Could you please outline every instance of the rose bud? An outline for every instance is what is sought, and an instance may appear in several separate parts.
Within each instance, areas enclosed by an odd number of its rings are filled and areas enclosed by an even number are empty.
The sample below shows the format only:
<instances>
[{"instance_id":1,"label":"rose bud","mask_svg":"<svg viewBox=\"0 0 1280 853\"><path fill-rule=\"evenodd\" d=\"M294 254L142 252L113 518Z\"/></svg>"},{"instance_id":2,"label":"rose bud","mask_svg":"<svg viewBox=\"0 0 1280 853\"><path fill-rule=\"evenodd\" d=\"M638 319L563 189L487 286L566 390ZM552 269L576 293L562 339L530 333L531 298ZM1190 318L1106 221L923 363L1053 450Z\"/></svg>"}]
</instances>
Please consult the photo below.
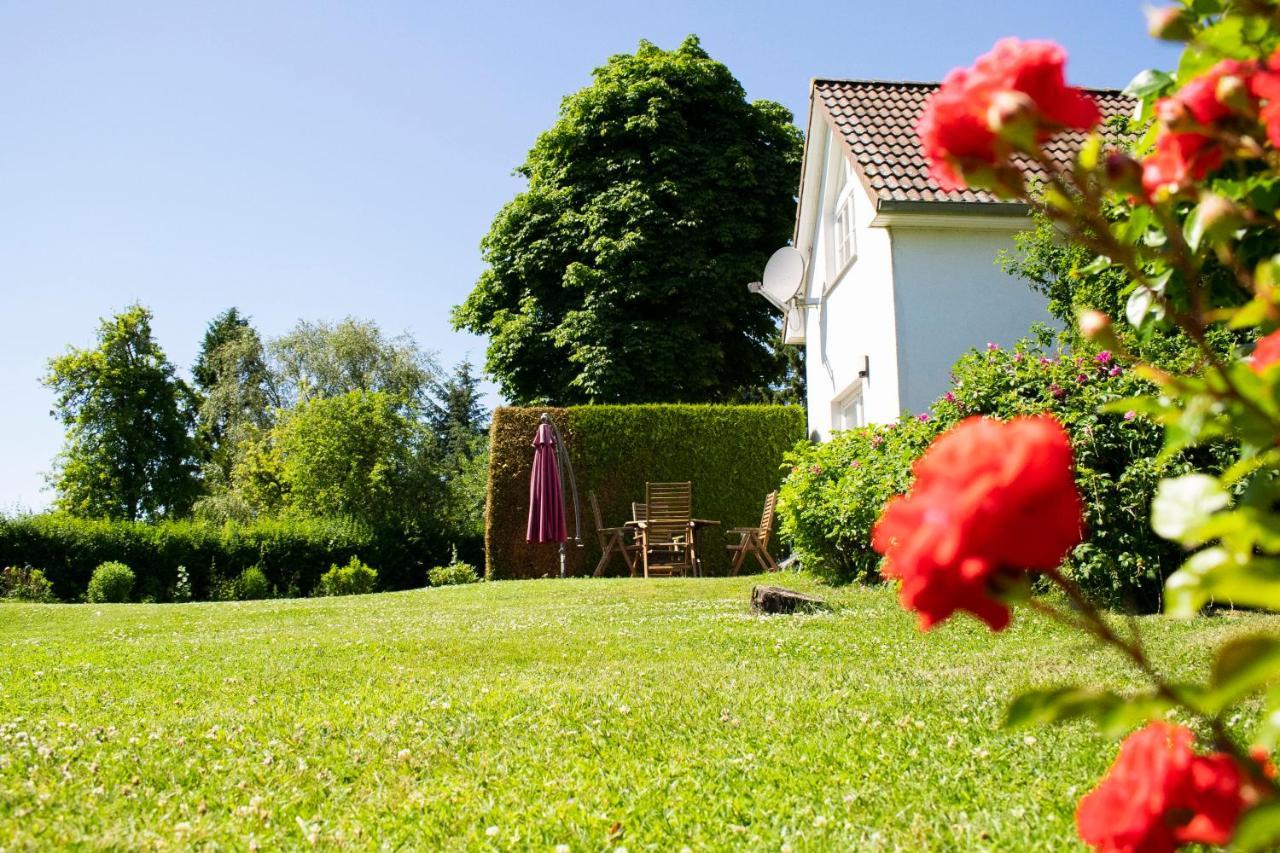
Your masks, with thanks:
<instances>
[{"instance_id":1,"label":"rose bud","mask_svg":"<svg viewBox=\"0 0 1280 853\"><path fill-rule=\"evenodd\" d=\"M1156 102L1155 113L1158 120L1171 130L1185 129L1195 124L1194 116L1182 101L1175 98L1164 98Z\"/></svg>"},{"instance_id":2,"label":"rose bud","mask_svg":"<svg viewBox=\"0 0 1280 853\"><path fill-rule=\"evenodd\" d=\"M1192 34L1191 26L1183 10L1175 7L1149 8L1146 13L1149 34L1155 38L1174 41L1184 41L1190 38Z\"/></svg>"},{"instance_id":3,"label":"rose bud","mask_svg":"<svg viewBox=\"0 0 1280 853\"><path fill-rule=\"evenodd\" d=\"M1142 183L1142 165L1134 158L1124 152L1112 152L1107 156L1104 166L1107 185L1117 191L1137 197L1141 197L1145 195Z\"/></svg>"},{"instance_id":4,"label":"rose bud","mask_svg":"<svg viewBox=\"0 0 1280 853\"><path fill-rule=\"evenodd\" d=\"M1252 106L1247 86L1240 77L1233 75L1225 75L1218 80L1215 89L1215 96L1219 103L1237 112L1248 111Z\"/></svg>"},{"instance_id":5,"label":"rose bud","mask_svg":"<svg viewBox=\"0 0 1280 853\"><path fill-rule=\"evenodd\" d=\"M1220 237L1234 230L1243 223L1242 215L1231 201L1219 195L1206 192L1201 195L1197 211L1192 214L1198 217L1205 237L1212 238Z\"/></svg>"},{"instance_id":6,"label":"rose bud","mask_svg":"<svg viewBox=\"0 0 1280 853\"><path fill-rule=\"evenodd\" d=\"M1034 142L1039 114L1035 102L1025 93L1010 90L998 92L992 99L987 112L988 128L1003 138L1016 142L1029 145Z\"/></svg>"},{"instance_id":7,"label":"rose bud","mask_svg":"<svg viewBox=\"0 0 1280 853\"><path fill-rule=\"evenodd\" d=\"M1119 350L1120 346L1110 319L1106 314L1100 311L1090 309L1080 312L1078 319L1078 328L1083 337L1090 341L1113 350Z\"/></svg>"}]
</instances>

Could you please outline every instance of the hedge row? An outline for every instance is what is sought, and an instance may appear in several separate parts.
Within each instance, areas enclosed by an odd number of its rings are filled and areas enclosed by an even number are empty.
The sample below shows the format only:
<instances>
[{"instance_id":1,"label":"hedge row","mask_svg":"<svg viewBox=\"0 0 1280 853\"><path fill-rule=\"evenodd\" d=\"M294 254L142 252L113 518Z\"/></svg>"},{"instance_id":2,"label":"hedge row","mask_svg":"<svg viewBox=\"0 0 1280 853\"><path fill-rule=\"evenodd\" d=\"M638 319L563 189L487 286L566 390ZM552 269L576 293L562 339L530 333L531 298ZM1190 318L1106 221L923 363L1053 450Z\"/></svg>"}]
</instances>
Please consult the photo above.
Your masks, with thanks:
<instances>
[{"instance_id":1,"label":"hedge row","mask_svg":"<svg viewBox=\"0 0 1280 853\"><path fill-rule=\"evenodd\" d=\"M722 521L722 527L706 529L702 542L706 574L726 574L729 567L724 530L758 523L765 495L780 485L783 455L805 436L805 416L802 408L785 406L633 405L559 408L499 408L494 414L491 430L489 486L486 509L486 576L493 579L553 576L558 573L558 548L551 544L532 544L525 541L534 435L542 412L550 413L565 436L581 499L583 547L568 546L568 572L576 577L592 573L600 555L587 493L596 492L606 526L620 525L630 517L630 502L644 500L646 481L692 481L694 516ZM566 509L570 537L574 535L572 511L566 483ZM610 574L625 572L621 560L612 561Z\"/></svg>"},{"instance_id":2,"label":"hedge row","mask_svg":"<svg viewBox=\"0 0 1280 853\"><path fill-rule=\"evenodd\" d=\"M248 567L258 565L281 595L309 595L331 564L343 565L355 556L377 569L383 588L401 588L426 585L426 567L444 562L448 546L432 537L405 531L379 532L349 521L266 520L244 525L217 526L185 521L148 523L84 519L52 514L0 518L0 565L30 565L44 570L62 601L76 601L84 595L93 568L106 561L120 561L136 572L135 597L171 600L179 566L186 566L195 599L209 598L215 582L235 578Z\"/></svg>"}]
</instances>

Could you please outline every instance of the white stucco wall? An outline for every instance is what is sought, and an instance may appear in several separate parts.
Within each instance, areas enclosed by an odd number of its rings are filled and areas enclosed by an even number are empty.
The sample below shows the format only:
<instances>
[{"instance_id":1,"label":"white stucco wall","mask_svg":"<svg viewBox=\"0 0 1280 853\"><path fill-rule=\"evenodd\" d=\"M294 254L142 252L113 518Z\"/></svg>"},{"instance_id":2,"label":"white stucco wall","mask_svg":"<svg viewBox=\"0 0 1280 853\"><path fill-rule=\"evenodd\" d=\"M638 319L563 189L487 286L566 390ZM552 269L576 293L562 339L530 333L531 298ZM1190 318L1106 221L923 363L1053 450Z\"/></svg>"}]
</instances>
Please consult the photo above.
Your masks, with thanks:
<instances>
[{"instance_id":1,"label":"white stucco wall","mask_svg":"<svg viewBox=\"0 0 1280 853\"><path fill-rule=\"evenodd\" d=\"M843 270L833 269L832 224L839 170L849 155L843 141L834 138L822 117L811 114L810 140L823 140L807 149L796 242L806 261L804 337L810 437L825 441L840 427L839 412L852 395L861 394L864 423L895 421L903 411L922 412L949 388L950 366L966 351L994 342L1006 347L1026 334L1034 322L1049 322L1044 300L1022 281L1005 275L994 262L1001 249L1012 248L1012 237L1027 219L937 206L913 212L881 212L860 182L854 195L856 256Z\"/></svg>"},{"instance_id":2,"label":"white stucco wall","mask_svg":"<svg viewBox=\"0 0 1280 853\"><path fill-rule=\"evenodd\" d=\"M856 392L862 393L866 421L871 423L896 419L900 410L897 362L898 350L893 289L893 264L890 234L883 228L869 227L875 212L869 196L860 188L855 196L856 258L842 270L833 270L834 257L830 249L831 180L824 180L819 216L808 236L806 293L810 301L821 300L821 305L806 309L806 372L809 431L812 436L825 441L832 433L835 410L841 400ZM870 367L867 377L857 375L866 365Z\"/></svg>"},{"instance_id":3,"label":"white stucco wall","mask_svg":"<svg viewBox=\"0 0 1280 853\"><path fill-rule=\"evenodd\" d=\"M965 351L993 342L1006 347L1026 335L1034 322L1050 322L1044 297L1032 291L1025 281L1005 275L994 263L999 250L1012 247L1012 230L943 229L894 226L890 228L895 288L894 313L897 330L900 400L902 408L913 413L923 412L948 389L950 368Z\"/></svg>"}]
</instances>

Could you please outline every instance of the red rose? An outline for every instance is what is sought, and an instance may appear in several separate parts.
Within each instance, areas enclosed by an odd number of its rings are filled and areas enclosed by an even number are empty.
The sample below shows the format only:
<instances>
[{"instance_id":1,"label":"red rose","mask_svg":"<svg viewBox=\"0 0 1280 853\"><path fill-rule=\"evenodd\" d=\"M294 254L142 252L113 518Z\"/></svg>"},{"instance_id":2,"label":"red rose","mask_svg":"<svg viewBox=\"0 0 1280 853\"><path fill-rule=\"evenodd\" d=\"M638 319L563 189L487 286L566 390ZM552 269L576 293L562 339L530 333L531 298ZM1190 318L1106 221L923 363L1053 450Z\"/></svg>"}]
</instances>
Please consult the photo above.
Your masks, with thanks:
<instances>
[{"instance_id":1,"label":"red rose","mask_svg":"<svg viewBox=\"0 0 1280 853\"><path fill-rule=\"evenodd\" d=\"M1065 51L1053 42L1002 39L971 68L953 70L927 102L917 128L930 168L930 176L944 189L962 189L965 185L965 172L978 173L1002 164L1011 152L1011 145L1001 138L991 122L1003 115L1033 123L1033 136L1041 142L1063 128L1090 129L1100 121L1100 113L1094 101L1080 89L1067 86L1064 79ZM1027 104L1031 110L1005 108L1008 103Z\"/></svg>"},{"instance_id":2,"label":"red rose","mask_svg":"<svg viewBox=\"0 0 1280 853\"><path fill-rule=\"evenodd\" d=\"M1250 358L1250 365L1253 370L1260 374L1265 372L1268 367L1280 361L1280 329L1265 336L1258 341Z\"/></svg>"},{"instance_id":3,"label":"red rose","mask_svg":"<svg viewBox=\"0 0 1280 853\"><path fill-rule=\"evenodd\" d=\"M1280 76L1259 70L1257 63L1234 60L1223 60L1193 79L1172 95L1157 102L1154 110L1163 127L1156 143L1156 151L1143 161L1143 186L1150 197L1162 189L1176 195L1223 164L1224 152L1219 142L1199 130L1209 128L1243 109L1250 111L1257 108L1257 98L1280 94ZM1234 93L1227 104L1222 99L1224 91ZM1280 136L1280 125L1275 131Z\"/></svg>"},{"instance_id":4,"label":"red rose","mask_svg":"<svg viewBox=\"0 0 1280 853\"><path fill-rule=\"evenodd\" d=\"M1008 607L993 596L993 584L1004 574L1055 568L1082 537L1082 502L1074 481L1072 451L1068 437L1056 419L1042 416L1016 418L1006 423L978 417L966 419L936 440L914 466L915 482L909 494L890 499L873 531L873 547L886 557L882 574L901 581L900 600L904 607L918 612L921 628L926 630L960 610L968 611L998 631L1010 621Z\"/></svg>"},{"instance_id":5,"label":"red rose","mask_svg":"<svg viewBox=\"0 0 1280 853\"><path fill-rule=\"evenodd\" d=\"M1245 806L1241 790L1245 778L1230 757L1222 753L1201 756L1192 751L1194 736L1187 728L1163 722L1154 722L1127 737L1118 756L1098 786L1080 801L1077 811L1077 827L1081 838L1096 850L1118 853L1155 853L1174 850L1182 843L1226 844Z\"/></svg>"},{"instance_id":6,"label":"red rose","mask_svg":"<svg viewBox=\"0 0 1280 853\"><path fill-rule=\"evenodd\" d=\"M1162 189L1174 194L1184 191L1193 182L1198 181L1222 164L1224 157L1221 147L1203 134L1166 132L1157 138L1155 152L1144 159L1142 165L1142 184L1149 196L1153 196Z\"/></svg>"}]
</instances>

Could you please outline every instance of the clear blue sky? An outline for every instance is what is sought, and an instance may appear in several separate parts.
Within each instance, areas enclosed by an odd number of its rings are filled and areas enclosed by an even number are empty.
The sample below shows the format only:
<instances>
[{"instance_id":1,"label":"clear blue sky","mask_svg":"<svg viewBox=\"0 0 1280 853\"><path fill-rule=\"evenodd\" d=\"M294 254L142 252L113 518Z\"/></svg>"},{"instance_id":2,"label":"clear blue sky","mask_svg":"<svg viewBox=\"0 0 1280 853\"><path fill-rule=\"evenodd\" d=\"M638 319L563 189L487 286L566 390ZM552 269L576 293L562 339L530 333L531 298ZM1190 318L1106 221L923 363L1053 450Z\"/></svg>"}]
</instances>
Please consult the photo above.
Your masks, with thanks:
<instances>
[{"instance_id":1,"label":"clear blue sky","mask_svg":"<svg viewBox=\"0 0 1280 853\"><path fill-rule=\"evenodd\" d=\"M371 317L391 332L410 331L448 366L466 356L482 363L485 341L450 331L448 310L465 296L481 269L478 244L497 209L522 187L512 174L539 131L553 123L561 96L588 83L590 71L613 53L632 51L640 38L671 48L691 32L742 81L750 97L777 99L803 118L809 78L820 76L934 80L985 51L1001 35L1054 38L1069 48L1071 80L1087 86L1122 86L1140 68L1172 65L1173 52L1146 37L1139 3L1110 0L775 3L751 2L361 2L0 2L0 384L0 511L47 505L42 475L61 444L61 427L48 415L52 397L38 382L47 360L67 347L89 345L98 319L138 299L155 312L158 341L185 373L209 318L232 304L251 315L265 336L280 334L301 318Z\"/></svg>"}]
</instances>

